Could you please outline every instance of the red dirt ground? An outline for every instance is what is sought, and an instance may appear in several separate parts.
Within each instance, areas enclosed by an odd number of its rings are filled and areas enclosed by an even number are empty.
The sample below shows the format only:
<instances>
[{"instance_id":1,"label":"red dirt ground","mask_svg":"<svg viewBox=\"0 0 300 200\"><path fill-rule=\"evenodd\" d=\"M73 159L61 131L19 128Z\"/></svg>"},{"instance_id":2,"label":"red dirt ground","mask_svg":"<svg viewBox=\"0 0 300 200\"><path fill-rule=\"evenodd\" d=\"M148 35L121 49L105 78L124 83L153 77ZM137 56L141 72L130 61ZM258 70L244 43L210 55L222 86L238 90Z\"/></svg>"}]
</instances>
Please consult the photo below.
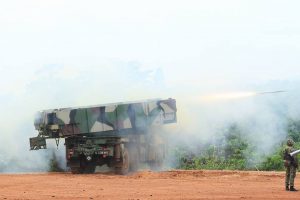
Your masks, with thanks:
<instances>
[{"instance_id":1,"label":"red dirt ground","mask_svg":"<svg viewBox=\"0 0 300 200\"><path fill-rule=\"evenodd\" d=\"M143 200L150 199L148 200L167 199L171 200L182 199L282 199L300 199L300 192L288 192L284 190L284 172L278 172L210 171L203 170L195 171L180 171L171 171L157 172L143 171L124 176L116 175L109 173L99 173L87 175L74 175L70 173L21 174L4 174L0 175L0 200L5 199L9 200L14 199L41 199L45 200L66 199L86 199ZM295 183L300 189L300 181L297 176Z\"/></svg>"}]
</instances>

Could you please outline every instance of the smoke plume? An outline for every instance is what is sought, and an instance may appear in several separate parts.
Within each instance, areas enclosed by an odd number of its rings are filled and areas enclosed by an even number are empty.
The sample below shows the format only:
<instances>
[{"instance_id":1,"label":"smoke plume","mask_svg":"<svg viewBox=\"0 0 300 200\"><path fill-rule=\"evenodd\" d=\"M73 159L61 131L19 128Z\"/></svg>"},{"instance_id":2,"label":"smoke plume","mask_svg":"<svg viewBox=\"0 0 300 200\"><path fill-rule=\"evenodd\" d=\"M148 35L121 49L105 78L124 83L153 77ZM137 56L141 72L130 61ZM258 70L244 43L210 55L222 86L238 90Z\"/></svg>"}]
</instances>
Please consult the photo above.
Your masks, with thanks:
<instances>
[{"instance_id":1,"label":"smoke plume","mask_svg":"<svg viewBox=\"0 0 300 200\"><path fill-rule=\"evenodd\" d=\"M96 63L91 67L83 67L73 63L67 63L47 65L42 67L37 67L31 80L20 86L16 92L8 94L3 94L2 101L2 114L0 118L3 123L1 128L0 141L4 142L0 147L0 172L18 172L47 171L49 168L49 162L55 152L61 168L65 168L65 158L64 141L60 139L60 144L58 150L54 141L47 140L48 150L29 151L29 137L34 137L38 134L33 125L35 113L40 110L55 108L71 107L93 105L103 103L117 102L158 97L157 92L164 88L164 84L162 80L163 73L159 68L152 70L144 70L135 62L106 62L104 63Z\"/></svg>"},{"instance_id":2,"label":"smoke plume","mask_svg":"<svg viewBox=\"0 0 300 200\"><path fill-rule=\"evenodd\" d=\"M166 98L171 97L177 99L178 117L178 123L165 126L169 145L174 146L184 144L192 150L197 148L200 143L210 143L217 144L219 133L230 124L237 123L246 137L251 139L255 145L257 153L264 156L273 152L274 146L285 139L287 118L300 118L299 96L297 91L296 83L289 83L268 82L259 86L249 86L250 90L240 90L244 95L232 95L237 89L231 91L224 86L221 92L215 91L205 85L195 84L188 85L179 83L169 83L165 80L168 73L160 68L145 69L139 62L115 62L110 61L102 63L93 62L90 67L73 63L62 63L37 67L31 80L25 83L18 92L11 94L3 94L2 99L1 131L0 140L4 143L0 147L0 172L24 172L47 171L53 151L57 154L61 167L65 166L64 147L62 139L57 151L54 141L48 141L49 150L29 151L29 138L37 135L33 125L35 111L46 109L92 105L103 103L126 101L151 98ZM287 93L254 96L252 92L268 91L286 89ZM222 98L226 92L230 92L230 98ZM214 99L206 97L214 93ZM216 96L217 92L221 94Z\"/></svg>"}]
</instances>

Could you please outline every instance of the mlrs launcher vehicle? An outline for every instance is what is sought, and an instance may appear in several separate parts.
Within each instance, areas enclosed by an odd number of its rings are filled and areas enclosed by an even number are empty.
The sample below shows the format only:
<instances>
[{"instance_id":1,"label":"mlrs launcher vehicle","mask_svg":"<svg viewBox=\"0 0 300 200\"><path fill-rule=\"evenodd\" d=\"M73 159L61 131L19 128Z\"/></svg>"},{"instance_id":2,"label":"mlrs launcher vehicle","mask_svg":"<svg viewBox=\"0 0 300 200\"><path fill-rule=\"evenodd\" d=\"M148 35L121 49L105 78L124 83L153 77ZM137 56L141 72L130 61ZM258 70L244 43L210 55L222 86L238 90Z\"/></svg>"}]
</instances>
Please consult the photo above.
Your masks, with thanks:
<instances>
[{"instance_id":1,"label":"mlrs launcher vehicle","mask_svg":"<svg viewBox=\"0 0 300 200\"><path fill-rule=\"evenodd\" d=\"M41 111L37 113L34 125L38 132L38 136L30 139L30 146L31 150L47 149L46 139L54 139L58 142L61 137L65 140L67 166L71 169L72 173L94 173L96 166L106 165L114 169L117 174L126 174L130 170L135 171L138 167L139 163L148 163L151 168L159 168L164 160L166 152L165 144L160 133L162 125L176 122L177 118L176 113L176 100L171 98L164 100L158 99L124 103L116 103L86 107L70 108L65 108Z\"/></svg>"}]
</instances>

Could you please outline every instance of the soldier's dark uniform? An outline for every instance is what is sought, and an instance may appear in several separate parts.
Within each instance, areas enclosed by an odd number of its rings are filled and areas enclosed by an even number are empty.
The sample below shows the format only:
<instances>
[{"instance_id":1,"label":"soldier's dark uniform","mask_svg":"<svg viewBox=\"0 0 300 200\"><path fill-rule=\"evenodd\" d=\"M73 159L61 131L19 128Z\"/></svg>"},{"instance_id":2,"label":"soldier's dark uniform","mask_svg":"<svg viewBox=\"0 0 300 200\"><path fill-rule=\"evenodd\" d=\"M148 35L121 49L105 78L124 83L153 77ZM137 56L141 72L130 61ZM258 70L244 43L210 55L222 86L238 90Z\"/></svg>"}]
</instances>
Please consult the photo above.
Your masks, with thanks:
<instances>
[{"instance_id":1,"label":"soldier's dark uniform","mask_svg":"<svg viewBox=\"0 0 300 200\"><path fill-rule=\"evenodd\" d=\"M288 191L297 191L294 187L294 180L296 176L296 172L298 167L298 162L297 155L294 155L293 157L289 155L291 152L295 151L294 147L294 141L290 139L288 140L287 141L287 145L284 150L284 163L286 170L285 184L287 192Z\"/></svg>"}]
</instances>

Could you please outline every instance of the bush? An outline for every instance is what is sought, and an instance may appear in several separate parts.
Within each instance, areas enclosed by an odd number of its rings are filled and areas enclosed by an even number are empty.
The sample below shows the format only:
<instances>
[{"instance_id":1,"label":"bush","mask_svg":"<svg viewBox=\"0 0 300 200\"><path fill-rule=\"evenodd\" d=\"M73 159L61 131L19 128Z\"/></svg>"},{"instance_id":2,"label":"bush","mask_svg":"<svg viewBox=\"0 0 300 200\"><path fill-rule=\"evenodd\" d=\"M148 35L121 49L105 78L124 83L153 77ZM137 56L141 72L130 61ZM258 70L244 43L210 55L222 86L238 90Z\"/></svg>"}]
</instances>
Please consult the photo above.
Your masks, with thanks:
<instances>
[{"instance_id":1,"label":"bush","mask_svg":"<svg viewBox=\"0 0 300 200\"><path fill-rule=\"evenodd\" d=\"M63 172L64 170L61 166L60 168L59 162L57 158L55 153L53 151L52 156L52 157L49 162L49 172Z\"/></svg>"}]
</instances>

